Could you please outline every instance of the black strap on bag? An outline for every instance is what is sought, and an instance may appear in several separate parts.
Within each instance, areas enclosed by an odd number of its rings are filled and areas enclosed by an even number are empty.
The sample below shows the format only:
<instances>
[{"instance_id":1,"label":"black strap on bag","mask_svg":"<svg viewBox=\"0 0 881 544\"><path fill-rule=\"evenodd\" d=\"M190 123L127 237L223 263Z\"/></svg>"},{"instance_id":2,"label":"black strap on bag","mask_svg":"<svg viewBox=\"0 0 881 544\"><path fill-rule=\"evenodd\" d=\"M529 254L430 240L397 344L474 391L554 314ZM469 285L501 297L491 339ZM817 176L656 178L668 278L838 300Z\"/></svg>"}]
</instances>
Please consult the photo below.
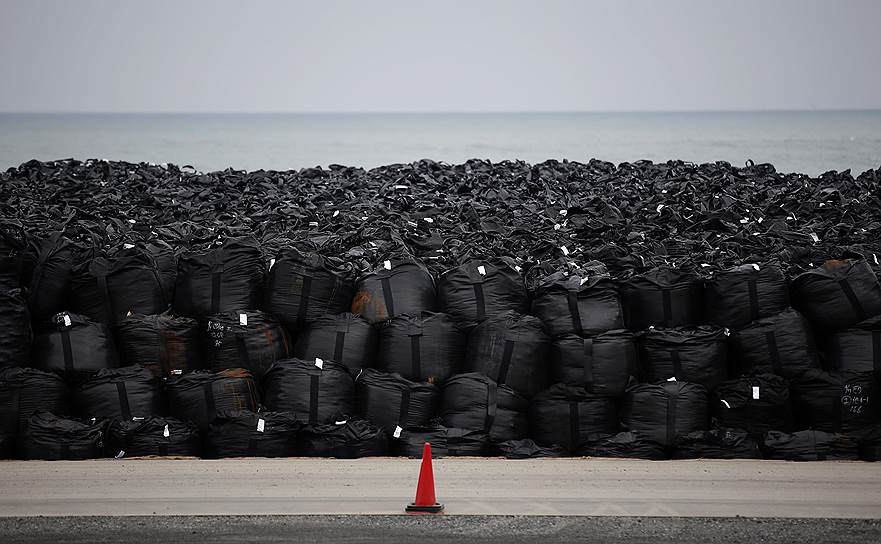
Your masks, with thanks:
<instances>
[{"instance_id":1,"label":"black strap on bag","mask_svg":"<svg viewBox=\"0 0 881 544\"><path fill-rule=\"evenodd\" d=\"M211 269L212 283L211 308L211 313L215 314L219 313L220 303L222 294L221 289L224 267L222 255L223 248L217 248L210 252L208 257Z\"/></svg>"},{"instance_id":2,"label":"black strap on bag","mask_svg":"<svg viewBox=\"0 0 881 544\"><path fill-rule=\"evenodd\" d=\"M116 323L117 320L113 302L109 288L107 278L107 271L106 268L95 271L96 278L101 295L103 297L105 310L108 323Z\"/></svg>"},{"instance_id":3,"label":"black strap on bag","mask_svg":"<svg viewBox=\"0 0 881 544\"><path fill-rule=\"evenodd\" d=\"M675 444L677 434L676 429L677 422L676 418L677 402L677 397L676 393L668 388L665 388L667 395L666 433L666 439L668 446L674 446Z\"/></svg>"},{"instance_id":4,"label":"black strap on bag","mask_svg":"<svg viewBox=\"0 0 881 544\"><path fill-rule=\"evenodd\" d=\"M74 369L74 365L71 342L69 327L65 327L60 331L61 335L64 361L65 372L72 372Z\"/></svg>"},{"instance_id":5,"label":"black strap on bag","mask_svg":"<svg viewBox=\"0 0 881 544\"><path fill-rule=\"evenodd\" d=\"M679 350L675 348L669 350L670 359L673 369L673 376L679 379L683 379L681 358Z\"/></svg>"},{"instance_id":6,"label":"black strap on bag","mask_svg":"<svg viewBox=\"0 0 881 544\"><path fill-rule=\"evenodd\" d=\"M570 437L569 452L574 453L578 449L580 441L580 423L579 402L575 400L571 400L569 403L569 431Z\"/></svg>"},{"instance_id":7,"label":"black strap on bag","mask_svg":"<svg viewBox=\"0 0 881 544\"><path fill-rule=\"evenodd\" d=\"M760 316L760 311L758 297L757 282L756 278L748 278L748 287L750 310L751 321L757 320Z\"/></svg>"},{"instance_id":8,"label":"black strap on bag","mask_svg":"<svg viewBox=\"0 0 881 544\"><path fill-rule=\"evenodd\" d=\"M781 363L779 351L774 331L769 331L765 333L766 340L774 374L782 375L782 363Z\"/></svg>"},{"instance_id":9,"label":"black strap on bag","mask_svg":"<svg viewBox=\"0 0 881 544\"><path fill-rule=\"evenodd\" d=\"M484 425L484 431L489 433L493 425L496 416L497 408L497 398L498 392L496 383L489 380L487 382L487 406Z\"/></svg>"},{"instance_id":10,"label":"black strap on bag","mask_svg":"<svg viewBox=\"0 0 881 544\"><path fill-rule=\"evenodd\" d=\"M320 377L317 373L310 376L310 394L309 417L309 423L313 424L318 422L318 403L319 393Z\"/></svg>"},{"instance_id":11,"label":"black strap on bag","mask_svg":"<svg viewBox=\"0 0 881 544\"><path fill-rule=\"evenodd\" d=\"M302 275L302 287L300 295L300 302L298 310L297 325L298 327L302 327L305 323L307 318L307 313L311 291L312 280L311 276Z\"/></svg>"},{"instance_id":12,"label":"black strap on bag","mask_svg":"<svg viewBox=\"0 0 881 544\"><path fill-rule=\"evenodd\" d=\"M61 460L67 460L71 458L70 451L70 446L68 442L63 442L60 444L60 448L59 452Z\"/></svg>"},{"instance_id":13,"label":"black strap on bag","mask_svg":"<svg viewBox=\"0 0 881 544\"><path fill-rule=\"evenodd\" d=\"M125 382L117 382L116 384L120 409L123 418L127 420L131 420L132 418Z\"/></svg>"},{"instance_id":14,"label":"black strap on bag","mask_svg":"<svg viewBox=\"0 0 881 544\"><path fill-rule=\"evenodd\" d=\"M672 307L672 303L671 290L668 288L662 288L662 297L663 317L665 326L669 326L673 323Z\"/></svg>"},{"instance_id":15,"label":"black strap on bag","mask_svg":"<svg viewBox=\"0 0 881 544\"><path fill-rule=\"evenodd\" d=\"M398 425L403 429L408 427L410 398L410 391L409 387L404 387L401 392L401 398L399 410Z\"/></svg>"},{"instance_id":16,"label":"black strap on bag","mask_svg":"<svg viewBox=\"0 0 881 544\"><path fill-rule=\"evenodd\" d=\"M583 328L578 303L578 291L573 289L567 290L567 298L569 310L571 317L574 330L579 335L583 335Z\"/></svg>"},{"instance_id":17,"label":"black strap on bag","mask_svg":"<svg viewBox=\"0 0 881 544\"><path fill-rule=\"evenodd\" d=\"M247 452L247 456L252 457L257 456L258 446L259 441L253 436L249 438Z\"/></svg>"},{"instance_id":18,"label":"black strap on bag","mask_svg":"<svg viewBox=\"0 0 881 544\"><path fill-rule=\"evenodd\" d=\"M346 334L344 331L337 331L335 339L333 360L336 362L343 363L343 356Z\"/></svg>"},{"instance_id":19,"label":"black strap on bag","mask_svg":"<svg viewBox=\"0 0 881 544\"><path fill-rule=\"evenodd\" d=\"M515 345L515 341L511 340L505 340L504 348L497 381L499 385L506 383L508 373Z\"/></svg>"},{"instance_id":20,"label":"black strap on bag","mask_svg":"<svg viewBox=\"0 0 881 544\"><path fill-rule=\"evenodd\" d=\"M203 384L203 394L205 401L208 422L214 421L217 411L213 389L213 380Z\"/></svg>"},{"instance_id":21,"label":"black strap on bag","mask_svg":"<svg viewBox=\"0 0 881 544\"><path fill-rule=\"evenodd\" d=\"M593 344L594 340L591 338L583 338L583 361L584 381L586 387L592 385L594 381L593 372Z\"/></svg>"},{"instance_id":22,"label":"black strap on bag","mask_svg":"<svg viewBox=\"0 0 881 544\"><path fill-rule=\"evenodd\" d=\"M859 321L863 321L868 317L859 299L856 295L847 279L840 279L838 282L842 290L849 301Z\"/></svg>"},{"instance_id":23,"label":"black strap on bag","mask_svg":"<svg viewBox=\"0 0 881 544\"><path fill-rule=\"evenodd\" d=\"M162 328L157 336L158 340L158 361L162 375L167 377L171 375L171 368L167 346L170 331Z\"/></svg>"},{"instance_id":24,"label":"black strap on bag","mask_svg":"<svg viewBox=\"0 0 881 544\"><path fill-rule=\"evenodd\" d=\"M873 369L877 372L881 372L881 331L873 330L872 333L873 366Z\"/></svg>"},{"instance_id":25,"label":"black strap on bag","mask_svg":"<svg viewBox=\"0 0 881 544\"><path fill-rule=\"evenodd\" d=\"M411 344L411 372L414 380L421 381L421 359L420 336L414 335L410 336Z\"/></svg>"},{"instance_id":26,"label":"black strap on bag","mask_svg":"<svg viewBox=\"0 0 881 544\"><path fill-rule=\"evenodd\" d=\"M386 318L390 319L395 316L394 301L392 290L389 277L383 277L381 280L381 284L386 311Z\"/></svg>"},{"instance_id":27,"label":"black strap on bag","mask_svg":"<svg viewBox=\"0 0 881 544\"><path fill-rule=\"evenodd\" d=\"M485 296L482 283L474 283L472 284L475 296L476 304L476 317L478 321L484 320L486 316Z\"/></svg>"},{"instance_id":28,"label":"black strap on bag","mask_svg":"<svg viewBox=\"0 0 881 544\"><path fill-rule=\"evenodd\" d=\"M163 437L163 441L158 444L158 456L169 456L169 437Z\"/></svg>"}]
</instances>

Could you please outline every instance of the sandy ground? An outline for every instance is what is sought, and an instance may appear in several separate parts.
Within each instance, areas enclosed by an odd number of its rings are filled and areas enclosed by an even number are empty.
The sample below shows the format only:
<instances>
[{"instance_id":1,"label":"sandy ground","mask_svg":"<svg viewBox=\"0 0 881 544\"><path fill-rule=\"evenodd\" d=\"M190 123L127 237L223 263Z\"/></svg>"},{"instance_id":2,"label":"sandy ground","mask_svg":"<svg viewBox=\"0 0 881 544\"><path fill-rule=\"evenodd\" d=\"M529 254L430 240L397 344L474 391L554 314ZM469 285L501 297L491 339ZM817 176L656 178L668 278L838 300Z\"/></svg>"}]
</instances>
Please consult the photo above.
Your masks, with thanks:
<instances>
[{"instance_id":1,"label":"sandy ground","mask_svg":"<svg viewBox=\"0 0 881 544\"><path fill-rule=\"evenodd\" d=\"M766 518L881 518L881 464L858 462L795 463L768 461L646 461L607 459L542 459L521 461L459 458L434 460L438 498L445 504L447 514L582 516L754 517ZM419 468L419 460L380 458L352 460L310 459L249 459L218 460L176 459L99 460L75 462L0 462L0 516L140 516L338 514L399 514L413 497Z\"/></svg>"}]
</instances>

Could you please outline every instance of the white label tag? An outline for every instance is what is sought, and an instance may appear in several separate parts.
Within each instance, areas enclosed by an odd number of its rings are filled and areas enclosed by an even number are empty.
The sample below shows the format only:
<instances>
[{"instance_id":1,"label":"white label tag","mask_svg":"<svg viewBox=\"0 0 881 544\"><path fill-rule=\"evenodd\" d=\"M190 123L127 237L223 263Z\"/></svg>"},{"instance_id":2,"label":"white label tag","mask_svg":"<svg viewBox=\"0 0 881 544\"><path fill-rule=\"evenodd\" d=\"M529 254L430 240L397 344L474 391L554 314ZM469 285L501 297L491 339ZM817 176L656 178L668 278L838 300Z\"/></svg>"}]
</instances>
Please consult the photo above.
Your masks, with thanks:
<instances>
[{"instance_id":1,"label":"white label tag","mask_svg":"<svg viewBox=\"0 0 881 544\"><path fill-rule=\"evenodd\" d=\"M240 325L247 326L248 324L248 319L247 314L241 313L239 315L239 321Z\"/></svg>"},{"instance_id":2,"label":"white label tag","mask_svg":"<svg viewBox=\"0 0 881 544\"><path fill-rule=\"evenodd\" d=\"M668 382L677 382L676 377L672 377L665 380Z\"/></svg>"},{"instance_id":3,"label":"white label tag","mask_svg":"<svg viewBox=\"0 0 881 544\"><path fill-rule=\"evenodd\" d=\"M752 266L754 269L754 270L758 271L760 270L760 266L757 264L752 264Z\"/></svg>"},{"instance_id":4,"label":"white label tag","mask_svg":"<svg viewBox=\"0 0 881 544\"><path fill-rule=\"evenodd\" d=\"M760 387L758 386L752 386L752 398L755 399L759 399L760 397Z\"/></svg>"},{"instance_id":5,"label":"white label tag","mask_svg":"<svg viewBox=\"0 0 881 544\"><path fill-rule=\"evenodd\" d=\"M63 318L63 322L65 326L71 326L72 322L70 316L67 314L65 314Z\"/></svg>"},{"instance_id":6,"label":"white label tag","mask_svg":"<svg viewBox=\"0 0 881 544\"><path fill-rule=\"evenodd\" d=\"M338 211L337 209L332 215L332 217L336 218L340 213L339 209Z\"/></svg>"},{"instance_id":7,"label":"white label tag","mask_svg":"<svg viewBox=\"0 0 881 544\"><path fill-rule=\"evenodd\" d=\"M588 282L588 278L584 277L586 278L580 278L580 282L579 285L583 285L587 280Z\"/></svg>"},{"instance_id":8,"label":"white label tag","mask_svg":"<svg viewBox=\"0 0 881 544\"><path fill-rule=\"evenodd\" d=\"M163 435L166 439L167 438L170 436L170 430L168 424L167 424L164 426Z\"/></svg>"},{"instance_id":9,"label":"white label tag","mask_svg":"<svg viewBox=\"0 0 881 544\"><path fill-rule=\"evenodd\" d=\"M401 434L403 430L402 427L398 426L397 425L392 436L395 438L400 438Z\"/></svg>"},{"instance_id":10,"label":"white label tag","mask_svg":"<svg viewBox=\"0 0 881 544\"><path fill-rule=\"evenodd\" d=\"M810 233L810 236L814 243L818 243L820 240L817 234L815 233Z\"/></svg>"},{"instance_id":11,"label":"white label tag","mask_svg":"<svg viewBox=\"0 0 881 544\"><path fill-rule=\"evenodd\" d=\"M334 421L335 425L345 425L347 422L347 420L344 420L340 421Z\"/></svg>"},{"instance_id":12,"label":"white label tag","mask_svg":"<svg viewBox=\"0 0 881 544\"><path fill-rule=\"evenodd\" d=\"M259 420L258 418L257 428L257 432L263 433L265 428L265 420L261 418Z\"/></svg>"},{"instance_id":13,"label":"white label tag","mask_svg":"<svg viewBox=\"0 0 881 544\"><path fill-rule=\"evenodd\" d=\"M276 259L275 258L271 258L269 264L269 269L271 269L273 268L275 263L276 263Z\"/></svg>"},{"instance_id":14,"label":"white label tag","mask_svg":"<svg viewBox=\"0 0 881 544\"><path fill-rule=\"evenodd\" d=\"M392 269L392 266L391 261L387 260L385 260L383 265L385 269L390 270Z\"/></svg>"},{"instance_id":15,"label":"white label tag","mask_svg":"<svg viewBox=\"0 0 881 544\"><path fill-rule=\"evenodd\" d=\"M561 246L561 248L560 248L564 255L568 256L569 255L569 251L567 247L565 246Z\"/></svg>"},{"instance_id":16,"label":"white label tag","mask_svg":"<svg viewBox=\"0 0 881 544\"><path fill-rule=\"evenodd\" d=\"M115 457L117 459L123 458L125 454L125 451L121 449Z\"/></svg>"},{"instance_id":17,"label":"white label tag","mask_svg":"<svg viewBox=\"0 0 881 544\"><path fill-rule=\"evenodd\" d=\"M722 403L726 406L726 408L730 409L731 408L729 403L725 400L724 399L720 399Z\"/></svg>"},{"instance_id":18,"label":"white label tag","mask_svg":"<svg viewBox=\"0 0 881 544\"><path fill-rule=\"evenodd\" d=\"M174 369L176 370L172 370L171 373L173 375L182 375L183 373L184 372L180 369Z\"/></svg>"},{"instance_id":19,"label":"white label tag","mask_svg":"<svg viewBox=\"0 0 881 544\"><path fill-rule=\"evenodd\" d=\"M123 245L124 249L131 249L135 247L133 244L128 243L124 243Z\"/></svg>"},{"instance_id":20,"label":"white label tag","mask_svg":"<svg viewBox=\"0 0 881 544\"><path fill-rule=\"evenodd\" d=\"M485 266L481 265L477 267L477 270L480 275L484 276L486 275L486 271Z\"/></svg>"},{"instance_id":21,"label":"white label tag","mask_svg":"<svg viewBox=\"0 0 881 544\"><path fill-rule=\"evenodd\" d=\"M323 359L317 358L315 360L315 366L319 368L319 369L323 369L323 365L324 363Z\"/></svg>"}]
</instances>

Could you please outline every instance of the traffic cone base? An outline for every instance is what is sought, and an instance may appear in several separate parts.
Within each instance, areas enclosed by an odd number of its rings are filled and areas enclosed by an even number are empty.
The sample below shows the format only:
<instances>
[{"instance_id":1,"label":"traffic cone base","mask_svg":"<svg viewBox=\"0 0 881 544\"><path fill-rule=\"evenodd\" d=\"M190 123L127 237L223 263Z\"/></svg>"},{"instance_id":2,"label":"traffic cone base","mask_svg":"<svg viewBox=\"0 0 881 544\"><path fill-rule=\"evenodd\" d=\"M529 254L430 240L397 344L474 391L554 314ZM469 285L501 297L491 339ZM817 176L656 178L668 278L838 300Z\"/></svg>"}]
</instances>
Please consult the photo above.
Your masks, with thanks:
<instances>
[{"instance_id":1,"label":"traffic cone base","mask_svg":"<svg viewBox=\"0 0 881 544\"><path fill-rule=\"evenodd\" d=\"M411 513L438 513L442 512L444 508L444 504L437 503L433 505L417 505L414 503L410 503L406 508L406 512Z\"/></svg>"},{"instance_id":2,"label":"traffic cone base","mask_svg":"<svg viewBox=\"0 0 881 544\"><path fill-rule=\"evenodd\" d=\"M426 442L424 445L423 454L416 494L415 501L409 504L404 510L409 513L438 513L442 512L444 508L443 504L437 502L435 495L431 452L430 443Z\"/></svg>"}]
</instances>

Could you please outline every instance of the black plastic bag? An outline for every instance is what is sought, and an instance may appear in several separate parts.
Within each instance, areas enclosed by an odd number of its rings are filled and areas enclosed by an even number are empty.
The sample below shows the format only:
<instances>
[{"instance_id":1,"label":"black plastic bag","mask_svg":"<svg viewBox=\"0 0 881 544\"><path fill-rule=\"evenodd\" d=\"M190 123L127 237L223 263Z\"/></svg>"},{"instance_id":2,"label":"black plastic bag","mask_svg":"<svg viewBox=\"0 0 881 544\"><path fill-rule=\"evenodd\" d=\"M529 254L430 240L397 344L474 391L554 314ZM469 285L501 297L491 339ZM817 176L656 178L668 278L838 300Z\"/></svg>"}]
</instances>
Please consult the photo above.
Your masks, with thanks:
<instances>
[{"instance_id":1,"label":"black plastic bag","mask_svg":"<svg viewBox=\"0 0 881 544\"><path fill-rule=\"evenodd\" d=\"M497 448L505 458L510 459L544 458L551 457L561 457L567 455L567 451L562 447L553 444L543 446L538 444L531 439L522 439L518 440L510 440L499 443Z\"/></svg>"},{"instance_id":2,"label":"black plastic bag","mask_svg":"<svg viewBox=\"0 0 881 544\"><path fill-rule=\"evenodd\" d=\"M299 440L299 446L300 454L309 457L331 457L343 459L354 459L366 457L383 456L388 454L388 438L384 431L364 420L356 419L350 419L324 424L313 424L304 426L300 431Z\"/></svg>"},{"instance_id":3,"label":"black plastic bag","mask_svg":"<svg viewBox=\"0 0 881 544\"><path fill-rule=\"evenodd\" d=\"M273 364L264 376L262 382L265 406L271 411L291 413L301 421L311 424L323 424L341 420L354 411L355 392L353 379L346 367L332 361L318 360L284 359Z\"/></svg>"},{"instance_id":4,"label":"black plastic bag","mask_svg":"<svg viewBox=\"0 0 881 544\"><path fill-rule=\"evenodd\" d=\"M585 338L570 334L556 338L552 343L550 353L553 381L583 386L591 393L615 397L621 396L629 382L639 374L639 360L634 333L626 329L618 329Z\"/></svg>"},{"instance_id":5,"label":"black plastic bag","mask_svg":"<svg viewBox=\"0 0 881 544\"><path fill-rule=\"evenodd\" d=\"M761 444L762 451L766 459L797 461L852 460L859 459L858 445L856 441L844 435L825 432L817 430L803 430L791 434L775 431L768 432Z\"/></svg>"},{"instance_id":6,"label":"black plastic bag","mask_svg":"<svg viewBox=\"0 0 881 544\"><path fill-rule=\"evenodd\" d=\"M734 329L740 328L758 319L777 314L789 308L789 292L786 279L781 269L773 265L746 264L717 272L706 282L706 315L708 322L718 326Z\"/></svg>"},{"instance_id":7,"label":"black plastic bag","mask_svg":"<svg viewBox=\"0 0 881 544\"><path fill-rule=\"evenodd\" d=\"M74 263L73 252L70 244L62 235L61 231L57 231L41 241L32 240L32 250L36 256L36 261L29 284L29 294L28 299L31 317L36 322L43 322L49 320L56 314L68 307L68 290L71 272Z\"/></svg>"},{"instance_id":8,"label":"black plastic bag","mask_svg":"<svg viewBox=\"0 0 881 544\"><path fill-rule=\"evenodd\" d=\"M871 317L881 314L881 286L869 263L864 260L828 260L821 266L807 271L794 278L791 286L793 306L807 317L820 333L828 333L846 329Z\"/></svg>"},{"instance_id":9,"label":"black plastic bag","mask_svg":"<svg viewBox=\"0 0 881 544\"><path fill-rule=\"evenodd\" d=\"M209 369L216 371L234 368L246 368L259 380L273 363L290 356L290 342L287 333L279 323L263 312L247 310L239 310L211 316L205 325L205 342L204 351Z\"/></svg>"},{"instance_id":10,"label":"black plastic bag","mask_svg":"<svg viewBox=\"0 0 881 544\"><path fill-rule=\"evenodd\" d=\"M760 319L731 334L729 340L736 363L741 373L774 373L791 379L800 375L805 371L819 367L819 359L809 325L805 318L795 310L790 309L775 315Z\"/></svg>"},{"instance_id":11,"label":"black plastic bag","mask_svg":"<svg viewBox=\"0 0 881 544\"><path fill-rule=\"evenodd\" d=\"M790 400L789 385L786 379L775 374L765 373L736 378L722 383L715 391L713 407L713 415L722 427L741 429L755 436L759 436L770 430L791 432L793 423L792 408Z\"/></svg>"},{"instance_id":12,"label":"black plastic bag","mask_svg":"<svg viewBox=\"0 0 881 544\"><path fill-rule=\"evenodd\" d=\"M427 425L435 416L440 399L440 388L430 383L419 383L408 380L397 374L390 374L371 369L364 369L358 376L355 382L356 402L356 413L379 427L393 437L405 428L416 427Z\"/></svg>"},{"instance_id":13,"label":"black plastic bag","mask_svg":"<svg viewBox=\"0 0 881 544\"><path fill-rule=\"evenodd\" d=\"M318 358L335 361L347 367L354 376L363 368L373 367L378 334L375 328L359 315L348 313L343 313L335 315L327 315L314 319L298 331L293 350L293 357L308 360Z\"/></svg>"},{"instance_id":14,"label":"black plastic bag","mask_svg":"<svg viewBox=\"0 0 881 544\"><path fill-rule=\"evenodd\" d=\"M46 411L38 411L27 420L23 431L16 442L19 458L26 460L81 460L105 457L104 446L104 436L101 424L95 422L89 423L59 417Z\"/></svg>"},{"instance_id":15,"label":"black plastic bag","mask_svg":"<svg viewBox=\"0 0 881 544\"><path fill-rule=\"evenodd\" d=\"M0 367L13 366L24 366L29 363L32 338L33 338L28 308L24 295L20 289L5 291L0 291L0 339Z\"/></svg>"},{"instance_id":16,"label":"black plastic bag","mask_svg":"<svg viewBox=\"0 0 881 544\"><path fill-rule=\"evenodd\" d=\"M93 258L73 267L69 285L69 299L71 308L74 312L85 316L92 320L115 325L127 315L134 314L157 314L167 310L167 305L158 270L152 258L144 252L133 249L122 251L116 255L107 257L101 256Z\"/></svg>"},{"instance_id":17,"label":"black plastic bag","mask_svg":"<svg viewBox=\"0 0 881 544\"><path fill-rule=\"evenodd\" d=\"M157 417L150 417L145 419L130 420L116 419L109 424L106 435L107 451L109 455L118 458L153 456L201 456L201 439L197 428L193 423L173 418Z\"/></svg>"},{"instance_id":18,"label":"black plastic bag","mask_svg":"<svg viewBox=\"0 0 881 544\"><path fill-rule=\"evenodd\" d=\"M495 317L487 319L472 330L469 336L464 366L465 372L477 372L485 374L500 385L507 385L529 398L547 386L549 371L548 359L550 340L544 332L540 320L535 317L508 311Z\"/></svg>"},{"instance_id":19,"label":"black plastic bag","mask_svg":"<svg viewBox=\"0 0 881 544\"><path fill-rule=\"evenodd\" d=\"M434 280L423 265L413 262L403 262L388 260L381 267L359 279L356 284L356 291L352 304L352 313L360 314L371 323L378 323L402 314L417 315L424 311L436 311L436 294Z\"/></svg>"},{"instance_id":20,"label":"black plastic bag","mask_svg":"<svg viewBox=\"0 0 881 544\"><path fill-rule=\"evenodd\" d=\"M6 291L20 288L24 262L28 241L24 228L19 224L14 224L10 222L0 225L0 291Z\"/></svg>"},{"instance_id":21,"label":"black plastic bag","mask_svg":"<svg viewBox=\"0 0 881 544\"><path fill-rule=\"evenodd\" d=\"M122 320L115 329L117 341L123 363L127 365L142 365L158 377L167 377L192 371L201 368L202 361L201 338L198 321L183 317L174 317L167 314L158 315L131 315Z\"/></svg>"},{"instance_id":22,"label":"black plastic bag","mask_svg":"<svg viewBox=\"0 0 881 544\"><path fill-rule=\"evenodd\" d=\"M201 252L190 252L179 255L173 306L177 314L193 317L201 317L234 311L241 308L255 309L260 307L262 300L262 291L266 268L259 245L253 238L246 237L227 240L222 246Z\"/></svg>"},{"instance_id":23,"label":"black plastic bag","mask_svg":"<svg viewBox=\"0 0 881 544\"><path fill-rule=\"evenodd\" d=\"M56 372L73 382L86 378L102 369L114 368L118 366L118 356L113 342L112 335L107 325L91 321L80 315L64 312L55 315L48 327L41 330L35 335L31 356L32 366L43 370Z\"/></svg>"},{"instance_id":24,"label":"black plastic bag","mask_svg":"<svg viewBox=\"0 0 881 544\"><path fill-rule=\"evenodd\" d=\"M567 334L576 334L580 336L589 336L624 327L623 309L615 285L607 275L590 275L580 276L557 272L543 279L533 294L531 313L540 319L551 336L556 337Z\"/></svg>"},{"instance_id":25,"label":"black plastic bag","mask_svg":"<svg viewBox=\"0 0 881 544\"><path fill-rule=\"evenodd\" d=\"M119 418L123 419L144 418L162 415L164 406L162 396L162 381L142 366L132 366L115 369L102 369L81 383L73 390L72 401L74 413L85 418L110 419Z\"/></svg>"},{"instance_id":26,"label":"black plastic bag","mask_svg":"<svg viewBox=\"0 0 881 544\"><path fill-rule=\"evenodd\" d=\"M839 371L825 372L818 370L812 370L791 381L791 392L796 430L814 429L833 433L837 432L856 433L881 422L881 392L873 374L848 371Z\"/></svg>"},{"instance_id":27,"label":"black plastic bag","mask_svg":"<svg viewBox=\"0 0 881 544\"><path fill-rule=\"evenodd\" d=\"M528 399L507 386L498 384L484 375L475 373L468 373L455 376L446 381L442 387L441 406L439 412L444 426L486 431L493 442L526 438L528 434Z\"/></svg>"},{"instance_id":28,"label":"black plastic bag","mask_svg":"<svg viewBox=\"0 0 881 544\"><path fill-rule=\"evenodd\" d=\"M630 330L639 331L651 326L668 327L689 327L703 323L704 291L702 282L693 274L685 270L666 268L656 268L641 275L632 277L621 285L620 290L627 325Z\"/></svg>"},{"instance_id":29,"label":"black plastic bag","mask_svg":"<svg viewBox=\"0 0 881 544\"><path fill-rule=\"evenodd\" d=\"M410 380L438 383L461 371L468 339L466 335L448 314L429 312L422 312L416 315L402 314L386 322L380 327L376 360L376 368L385 372L396 373Z\"/></svg>"},{"instance_id":30,"label":"black plastic bag","mask_svg":"<svg viewBox=\"0 0 881 544\"><path fill-rule=\"evenodd\" d=\"M314 252L305 252L293 247L278 253L268 275L266 293L266 311L272 314L291 330L298 330L307 323L315 320L327 314L338 314L346 312L350 309L355 292L353 283L347 272L334 260Z\"/></svg>"},{"instance_id":31,"label":"black plastic bag","mask_svg":"<svg viewBox=\"0 0 881 544\"><path fill-rule=\"evenodd\" d=\"M292 414L271 412L228 411L219 413L216 419L211 424L205 438L204 457L209 458L246 457L288 457L296 454L296 438L299 425L296 418Z\"/></svg>"},{"instance_id":32,"label":"black plastic bag","mask_svg":"<svg viewBox=\"0 0 881 544\"><path fill-rule=\"evenodd\" d=\"M511 265L501 260L492 262L480 260L471 260L445 272L438 278L437 287L438 306L466 329L472 327L489 317L493 317L507 311L513 311L524 314L528 311L528 293L522 277Z\"/></svg>"},{"instance_id":33,"label":"black plastic bag","mask_svg":"<svg viewBox=\"0 0 881 544\"><path fill-rule=\"evenodd\" d=\"M657 384L638 384L627 390L621 410L621 422L623 429L633 431L649 439L668 447L673 446L679 436L693 432L707 430L709 421L708 406L708 393L702 385L676 381L669 381Z\"/></svg>"},{"instance_id":34,"label":"black plastic bag","mask_svg":"<svg viewBox=\"0 0 881 544\"><path fill-rule=\"evenodd\" d=\"M398 437L391 442L396 455L413 458L420 458L423 454L424 445L427 441L431 445L432 458L463 456L486 456L490 449L490 442L489 437L484 431L455 428L449 428L438 423L429 426L405 428Z\"/></svg>"},{"instance_id":35,"label":"black plastic bag","mask_svg":"<svg viewBox=\"0 0 881 544\"><path fill-rule=\"evenodd\" d=\"M828 338L824 346L824 354L828 359L833 369L860 372L874 372L877 379L881 381L881 318L876 317L860 323L853 327L835 334Z\"/></svg>"},{"instance_id":36,"label":"black plastic bag","mask_svg":"<svg viewBox=\"0 0 881 544\"><path fill-rule=\"evenodd\" d=\"M245 410L256 411L259 403L259 392L251 374L245 369L233 369L214 373L207 371L196 371L180 376L173 376L167 380L166 391L171 414L175 417L193 422L204 433L218 413L224 411Z\"/></svg>"},{"instance_id":37,"label":"black plastic bag","mask_svg":"<svg viewBox=\"0 0 881 544\"><path fill-rule=\"evenodd\" d=\"M608 397L589 394L581 387L563 384L557 384L541 392L531 399L529 410L529 422L530 436L539 444L544 446L557 445L572 454L580 450L583 443L587 441L589 436L597 434L615 434L618 430L618 416L614 401Z\"/></svg>"},{"instance_id":38,"label":"black plastic bag","mask_svg":"<svg viewBox=\"0 0 881 544\"><path fill-rule=\"evenodd\" d=\"M726 333L721 329L712 327L703 326L695 328L649 329L642 334L640 344L645 374L645 382L655 382L675 378L680 381L699 384L711 391L727 378L728 370L727 356L728 352Z\"/></svg>"},{"instance_id":39,"label":"black plastic bag","mask_svg":"<svg viewBox=\"0 0 881 544\"><path fill-rule=\"evenodd\" d=\"M762 455L758 444L752 436L745 431L727 428L723 428L706 431L697 431L679 436L672 450L672 458L677 459L761 459Z\"/></svg>"},{"instance_id":40,"label":"black plastic bag","mask_svg":"<svg viewBox=\"0 0 881 544\"><path fill-rule=\"evenodd\" d=\"M594 457L629 458L655 460L663 460L668 458L667 449L664 445L645 435L629 431L625 431L612 435L597 435L590 437L588 441L582 445L578 452L579 455Z\"/></svg>"},{"instance_id":41,"label":"black plastic bag","mask_svg":"<svg viewBox=\"0 0 881 544\"><path fill-rule=\"evenodd\" d=\"M10 368L0 368L0 432L12 437L30 416L36 412L43 410L58 414L68 414L68 391L63 379L56 374L45 372L32 368L12 367Z\"/></svg>"}]
</instances>

